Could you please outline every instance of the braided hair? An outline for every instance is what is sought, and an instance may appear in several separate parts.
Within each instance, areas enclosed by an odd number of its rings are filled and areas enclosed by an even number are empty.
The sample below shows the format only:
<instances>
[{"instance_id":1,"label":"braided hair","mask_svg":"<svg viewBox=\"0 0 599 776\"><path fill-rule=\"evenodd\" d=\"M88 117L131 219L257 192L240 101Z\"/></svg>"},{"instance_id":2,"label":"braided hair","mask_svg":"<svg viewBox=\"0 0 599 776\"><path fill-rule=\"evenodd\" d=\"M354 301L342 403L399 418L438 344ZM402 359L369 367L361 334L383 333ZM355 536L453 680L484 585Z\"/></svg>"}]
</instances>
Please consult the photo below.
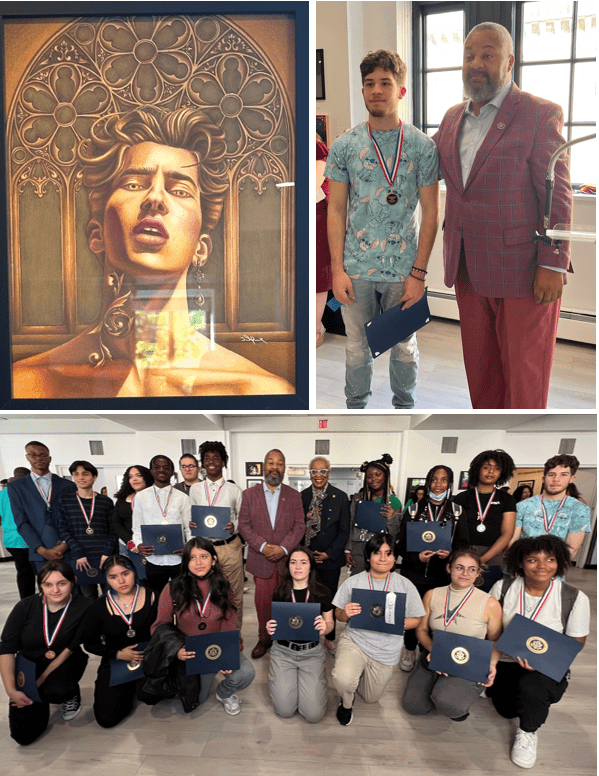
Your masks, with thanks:
<instances>
[{"instance_id":1,"label":"braided hair","mask_svg":"<svg viewBox=\"0 0 599 776\"><path fill-rule=\"evenodd\" d=\"M367 472L369 468L376 468L383 472L385 476L385 481L383 491L382 504L388 503L390 494L390 464L394 461L390 454L385 453L378 459L364 462L360 467L360 471L364 473L362 491L364 500L371 500L371 491L367 482Z\"/></svg>"}]
</instances>

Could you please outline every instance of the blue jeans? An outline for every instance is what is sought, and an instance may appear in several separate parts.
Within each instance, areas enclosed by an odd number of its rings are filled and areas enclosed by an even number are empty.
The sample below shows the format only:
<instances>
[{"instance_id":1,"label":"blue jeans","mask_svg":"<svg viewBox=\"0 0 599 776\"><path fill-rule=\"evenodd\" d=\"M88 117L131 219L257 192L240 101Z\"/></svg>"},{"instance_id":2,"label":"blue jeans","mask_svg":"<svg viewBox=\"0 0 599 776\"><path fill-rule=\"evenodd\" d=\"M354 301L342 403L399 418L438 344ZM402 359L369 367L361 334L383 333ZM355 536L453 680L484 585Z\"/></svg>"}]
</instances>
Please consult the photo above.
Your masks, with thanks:
<instances>
[{"instance_id":1,"label":"blue jeans","mask_svg":"<svg viewBox=\"0 0 599 776\"><path fill-rule=\"evenodd\" d=\"M224 680L218 685L217 690L218 696L223 699L228 698L249 686L255 677L255 670L252 663L240 652L240 668L234 671L230 674L224 675ZM210 689L216 674L201 675L201 689L199 699L200 704L204 703L207 699L209 695Z\"/></svg>"},{"instance_id":2,"label":"blue jeans","mask_svg":"<svg viewBox=\"0 0 599 776\"><path fill-rule=\"evenodd\" d=\"M352 280L356 303L350 306L342 305L341 309L347 335L346 348L346 382L345 391L347 408L360 409L365 407L372 393L370 388L373 369L373 361L364 330L364 324L381 313L397 305L404 294L404 282L374 282L362 280ZM391 388L393 392L393 405L395 409L410 409L414 407L416 380L418 365L418 351L415 333L408 339L395 345L391 350L389 370Z\"/></svg>"}]
</instances>

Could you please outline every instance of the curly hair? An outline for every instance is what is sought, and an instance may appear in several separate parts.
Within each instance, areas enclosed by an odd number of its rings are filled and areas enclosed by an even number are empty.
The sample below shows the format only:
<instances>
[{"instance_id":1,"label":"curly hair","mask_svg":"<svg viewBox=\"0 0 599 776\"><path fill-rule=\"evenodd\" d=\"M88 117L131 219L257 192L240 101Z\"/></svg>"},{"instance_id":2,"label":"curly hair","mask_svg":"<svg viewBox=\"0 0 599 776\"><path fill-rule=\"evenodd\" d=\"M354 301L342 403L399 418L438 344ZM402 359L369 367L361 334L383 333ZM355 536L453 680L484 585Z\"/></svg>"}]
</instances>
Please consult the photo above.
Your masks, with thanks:
<instances>
[{"instance_id":1,"label":"curly hair","mask_svg":"<svg viewBox=\"0 0 599 776\"><path fill-rule=\"evenodd\" d=\"M537 553L543 552L556 558L557 564L556 576L563 576L571 564L571 555L567 543L555 535L545 534L539 536L520 539L510 546L504 556L505 564L511 577L524 576L523 563L525 557Z\"/></svg>"},{"instance_id":2,"label":"curly hair","mask_svg":"<svg viewBox=\"0 0 599 776\"><path fill-rule=\"evenodd\" d=\"M556 455L547 460L544 465L544 477L552 469L558 467L569 467L571 475L575 475L579 467L579 460L573 455L562 454L560 455Z\"/></svg>"},{"instance_id":3,"label":"curly hair","mask_svg":"<svg viewBox=\"0 0 599 776\"><path fill-rule=\"evenodd\" d=\"M328 589L317 580L316 562L313 551L302 545L298 545L291 550L285 560L285 570L282 577L275 590L273 600L285 602L291 600L291 591L293 587L293 579L289 570L289 566L292 555L297 552L301 552L308 557L310 564L310 572L307 583L308 591L311 596L325 596L329 594Z\"/></svg>"},{"instance_id":4,"label":"curly hair","mask_svg":"<svg viewBox=\"0 0 599 776\"><path fill-rule=\"evenodd\" d=\"M185 544L182 557L181 574L173 580L172 595L174 612L183 612L197 602L202 606L204 599L201 589L197 583L197 578L189 570L192 549L196 548L207 551L216 561L208 578L210 586L210 601L222 611L220 619L224 619L229 611L236 611L236 606L230 601L231 591L230 584L222 572L214 546L211 541L202 537L194 537Z\"/></svg>"},{"instance_id":5,"label":"curly hair","mask_svg":"<svg viewBox=\"0 0 599 776\"><path fill-rule=\"evenodd\" d=\"M130 473L133 468L137 469L139 473L142 477L145 483L146 487L152 486L154 482L153 476L147 467L140 465L132 465L127 468L124 474L120 488L114 497L117 499L125 499L131 494L135 493L129 482L129 477Z\"/></svg>"},{"instance_id":6,"label":"curly hair","mask_svg":"<svg viewBox=\"0 0 599 776\"><path fill-rule=\"evenodd\" d=\"M123 169L125 154L132 146L145 142L149 142L188 150L197 160L197 172L201 195L202 229L209 232L215 227L220 217L226 193L229 187L225 156L226 148L225 135L222 129L213 124L207 114L198 109L189 107L171 111L150 106L146 108L101 117L91 127L90 138L82 141L78 149L78 157L83 169L83 184L89 191L91 218L87 228L88 239L92 228L91 219L103 224L104 212L115 180Z\"/></svg>"},{"instance_id":7,"label":"curly hair","mask_svg":"<svg viewBox=\"0 0 599 776\"><path fill-rule=\"evenodd\" d=\"M522 500L522 496L525 490L530 491L530 496L534 495L533 492L533 487L529 485L521 485L516 488L513 494L514 500L518 503Z\"/></svg>"},{"instance_id":8,"label":"curly hair","mask_svg":"<svg viewBox=\"0 0 599 776\"><path fill-rule=\"evenodd\" d=\"M363 59L360 65L362 83L363 85L366 77L378 68L391 72L395 78L399 86L404 86L407 74L407 66L401 59L397 53L390 51L381 49L374 52L369 52Z\"/></svg>"},{"instance_id":9,"label":"curly hair","mask_svg":"<svg viewBox=\"0 0 599 776\"><path fill-rule=\"evenodd\" d=\"M382 503L388 503L390 492L389 479L390 481L390 465L393 461L392 456L386 453L379 459L369 461L365 461L360 468L360 472L364 473L363 485L361 490L364 500L371 500L371 492L367 482L367 472L369 468L376 468L383 472L385 478L384 491L382 499Z\"/></svg>"},{"instance_id":10,"label":"curly hair","mask_svg":"<svg viewBox=\"0 0 599 776\"><path fill-rule=\"evenodd\" d=\"M512 476L515 468L514 462L510 455L503 450L499 449L495 450L487 450L480 453L471 461L468 474L468 488L475 488L478 483L481 468L487 461L492 460L496 461L501 468L500 476L495 485L498 488L508 483Z\"/></svg>"},{"instance_id":11,"label":"curly hair","mask_svg":"<svg viewBox=\"0 0 599 776\"><path fill-rule=\"evenodd\" d=\"M206 453L213 452L218 453L223 463L224 467L226 467L228 463L229 457L225 447L222 442L214 441L205 441L199 448L198 452L202 466L204 462L204 457Z\"/></svg>"}]
</instances>

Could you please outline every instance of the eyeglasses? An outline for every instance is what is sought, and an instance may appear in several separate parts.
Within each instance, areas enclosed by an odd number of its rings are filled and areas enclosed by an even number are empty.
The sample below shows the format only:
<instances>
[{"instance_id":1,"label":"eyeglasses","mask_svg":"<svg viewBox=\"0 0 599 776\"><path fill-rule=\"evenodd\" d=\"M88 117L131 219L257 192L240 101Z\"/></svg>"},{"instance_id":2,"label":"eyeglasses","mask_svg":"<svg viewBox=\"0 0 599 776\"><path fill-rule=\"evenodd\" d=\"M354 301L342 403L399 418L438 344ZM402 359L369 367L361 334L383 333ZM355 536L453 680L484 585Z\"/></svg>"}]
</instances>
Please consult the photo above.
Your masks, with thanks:
<instances>
[{"instance_id":1,"label":"eyeglasses","mask_svg":"<svg viewBox=\"0 0 599 776\"><path fill-rule=\"evenodd\" d=\"M192 470L198 468L198 466L196 465L180 465L180 470Z\"/></svg>"},{"instance_id":2,"label":"eyeglasses","mask_svg":"<svg viewBox=\"0 0 599 776\"><path fill-rule=\"evenodd\" d=\"M328 469L310 469L309 471L310 475L322 475L330 473Z\"/></svg>"},{"instance_id":3,"label":"eyeglasses","mask_svg":"<svg viewBox=\"0 0 599 776\"><path fill-rule=\"evenodd\" d=\"M469 575L474 575L478 574L479 569L475 567L471 567L467 568L460 565L456 565L455 567L454 565L454 570L459 573L465 573Z\"/></svg>"}]
</instances>

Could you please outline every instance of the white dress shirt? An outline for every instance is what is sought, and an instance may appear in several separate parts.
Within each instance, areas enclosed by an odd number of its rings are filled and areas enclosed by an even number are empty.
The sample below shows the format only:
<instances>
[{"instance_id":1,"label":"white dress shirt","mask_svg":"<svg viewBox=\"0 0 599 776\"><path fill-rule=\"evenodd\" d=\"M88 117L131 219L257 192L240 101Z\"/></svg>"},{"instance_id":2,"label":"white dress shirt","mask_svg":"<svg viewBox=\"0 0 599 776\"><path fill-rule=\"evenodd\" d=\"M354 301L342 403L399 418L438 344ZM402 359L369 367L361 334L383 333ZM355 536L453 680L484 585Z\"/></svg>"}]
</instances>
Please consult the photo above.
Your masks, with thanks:
<instances>
[{"instance_id":1,"label":"white dress shirt","mask_svg":"<svg viewBox=\"0 0 599 776\"><path fill-rule=\"evenodd\" d=\"M169 485L164 488L159 488L154 485L135 494L133 502L133 540L136 546L142 543L141 532L141 525L164 524L182 524L185 543L190 540L191 534L189 523L191 519L191 503L188 496ZM148 557L149 562L156 565L176 565L181 562L181 556L171 554L167 555L152 555Z\"/></svg>"},{"instance_id":2,"label":"white dress shirt","mask_svg":"<svg viewBox=\"0 0 599 776\"><path fill-rule=\"evenodd\" d=\"M209 479L193 484L189 492L189 498L192 505L223 507L230 507L231 516L230 520L235 527L232 536L238 531L238 518L242 497L242 491L240 487L233 483L227 482L222 477L214 482Z\"/></svg>"}]
</instances>

